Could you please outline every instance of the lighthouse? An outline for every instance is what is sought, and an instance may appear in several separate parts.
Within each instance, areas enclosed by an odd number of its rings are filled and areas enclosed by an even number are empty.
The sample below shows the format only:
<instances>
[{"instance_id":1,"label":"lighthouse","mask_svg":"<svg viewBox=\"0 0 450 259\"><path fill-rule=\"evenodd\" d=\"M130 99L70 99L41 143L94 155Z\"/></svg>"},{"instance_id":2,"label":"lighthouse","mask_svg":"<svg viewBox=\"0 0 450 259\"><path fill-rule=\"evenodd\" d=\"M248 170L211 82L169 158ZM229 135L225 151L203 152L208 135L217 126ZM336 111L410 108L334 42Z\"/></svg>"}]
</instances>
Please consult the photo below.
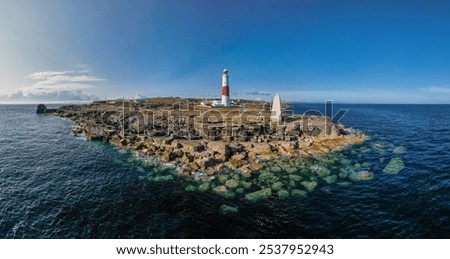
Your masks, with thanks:
<instances>
[{"instance_id":1,"label":"lighthouse","mask_svg":"<svg viewBox=\"0 0 450 259\"><path fill-rule=\"evenodd\" d=\"M226 69L224 69L222 77L222 99L221 104L226 107L228 107L232 104L230 104L229 89L229 81L228 70Z\"/></svg>"}]
</instances>

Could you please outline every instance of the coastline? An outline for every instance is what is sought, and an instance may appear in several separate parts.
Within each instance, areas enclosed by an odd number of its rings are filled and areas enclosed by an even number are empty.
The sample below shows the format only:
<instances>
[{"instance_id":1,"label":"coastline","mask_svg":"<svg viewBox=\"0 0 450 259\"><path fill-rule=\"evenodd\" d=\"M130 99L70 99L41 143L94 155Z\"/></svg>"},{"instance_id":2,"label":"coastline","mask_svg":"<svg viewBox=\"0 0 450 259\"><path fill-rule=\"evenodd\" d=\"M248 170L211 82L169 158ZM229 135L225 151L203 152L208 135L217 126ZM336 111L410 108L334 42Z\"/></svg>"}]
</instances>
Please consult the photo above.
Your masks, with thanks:
<instances>
[{"instance_id":1,"label":"coastline","mask_svg":"<svg viewBox=\"0 0 450 259\"><path fill-rule=\"evenodd\" d=\"M120 150L132 151L135 158L130 160L131 165L144 174L138 178L143 181L158 182L171 181L178 177L182 178L185 192L210 192L228 199L243 199L250 202L263 201L275 194L280 200L291 196L303 198L323 184L327 185L335 183L344 186L351 186L353 182L373 180L373 173L367 171L367 165L351 167L340 152L348 147L363 143L367 137L360 131L335 123L328 117L319 115L283 113L283 121L275 122L270 119L271 113L266 103L250 101L246 101L245 106L215 109L196 105L196 100L177 99L175 103L173 98L154 98L137 102L121 102L111 101L80 105L63 106L55 111L48 113L74 121L76 126L73 130L74 135L84 135L88 141L102 141L110 143ZM342 167L337 174L332 170L333 162L338 160L342 163ZM222 213L235 213L237 208L224 207Z\"/></svg>"},{"instance_id":2,"label":"coastline","mask_svg":"<svg viewBox=\"0 0 450 259\"><path fill-rule=\"evenodd\" d=\"M252 108L210 109L193 105L184 110L180 110L181 102L192 103L192 100L186 99L177 100L177 106L173 110L172 99L168 105L166 98L154 98L136 103L116 103L112 101L80 105L64 106L51 113L57 116L71 119L76 125L73 133L85 135L88 140L101 140L123 148L134 150L143 157L152 157L163 163L171 163L178 167L180 176L189 176L195 171L205 172L209 175L215 175L226 169L236 170L246 175L261 169L269 162L281 158L303 159L314 156L321 156L334 151L339 151L351 145L363 143L366 137L361 131L345 128L340 124L333 123L329 118L324 116L287 114L283 116L283 122L275 123L270 121L270 112L264 107L265 103L251 102Z\"/></svg>"}]
</instances>

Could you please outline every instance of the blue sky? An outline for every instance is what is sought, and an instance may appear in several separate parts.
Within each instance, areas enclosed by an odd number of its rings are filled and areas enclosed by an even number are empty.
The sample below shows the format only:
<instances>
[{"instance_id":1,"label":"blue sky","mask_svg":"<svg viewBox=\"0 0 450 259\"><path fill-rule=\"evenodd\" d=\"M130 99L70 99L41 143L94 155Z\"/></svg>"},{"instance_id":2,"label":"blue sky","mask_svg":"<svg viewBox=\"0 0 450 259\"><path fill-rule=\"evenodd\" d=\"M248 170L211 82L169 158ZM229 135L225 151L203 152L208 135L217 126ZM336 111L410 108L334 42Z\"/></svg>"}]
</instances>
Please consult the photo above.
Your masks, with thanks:
<instances>
[{"instance_id":1,"label":"blue sky","mask_svg":"<svg viewBox=\"0 0 450 259\"><path fill-rule=\"evenodd\" d=\"M0 101L30 101L89 100L97 96L101 98L132 97L138 94L146 96L219 97L222 69L229 68L231 97L267 99L279 92L285 101L321 102L325 100L354 103L450 103L450 4L443 1L204 1L22 1L0 1Z\"/></svg>"}]
</instances>

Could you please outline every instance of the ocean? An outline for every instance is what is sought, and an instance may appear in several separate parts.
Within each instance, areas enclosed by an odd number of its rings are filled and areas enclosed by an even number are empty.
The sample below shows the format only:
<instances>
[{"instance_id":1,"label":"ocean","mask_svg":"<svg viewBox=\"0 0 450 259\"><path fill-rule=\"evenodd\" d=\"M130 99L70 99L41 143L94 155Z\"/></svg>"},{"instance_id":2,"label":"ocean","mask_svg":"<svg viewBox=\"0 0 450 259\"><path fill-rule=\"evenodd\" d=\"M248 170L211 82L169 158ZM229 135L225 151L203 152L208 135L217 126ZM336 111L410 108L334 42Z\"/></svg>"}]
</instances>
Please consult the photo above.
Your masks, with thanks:
<instances>
[{"instance_id":1,"label":"ocean","mask_svg":"<svg viewBox=\"0 0 450 259\"><path fill-rule=\"evenodd\" d=\"M356 167L362 165L373 174L373 180L342 184L335 183L321 184L305 197L289 197L281 200L274 194L268 200L253 203L241 199L221 197L212 192L187 192L185 180L178 178L167 181L147 181L145 175L159 167L139 165L133 155L103 142L89 142L82 138L71 134L73 122L58 117L35 115L36 105L0 105L0 238L450 238L450 105L367 105L335 104L334 111L345 107L350 111L339 121L346 126L364 131L370 137L365 143L345 149L339 156ZM406 167L396 174L382 172L393 157L401 159ZM310 109L324 110L324 104L294 104L293 108L297 114ZM235 206L239 211L232 213L221 213L221 205ZM341 161L329 167L338 170Z\"/></svg>"}]
</instances>

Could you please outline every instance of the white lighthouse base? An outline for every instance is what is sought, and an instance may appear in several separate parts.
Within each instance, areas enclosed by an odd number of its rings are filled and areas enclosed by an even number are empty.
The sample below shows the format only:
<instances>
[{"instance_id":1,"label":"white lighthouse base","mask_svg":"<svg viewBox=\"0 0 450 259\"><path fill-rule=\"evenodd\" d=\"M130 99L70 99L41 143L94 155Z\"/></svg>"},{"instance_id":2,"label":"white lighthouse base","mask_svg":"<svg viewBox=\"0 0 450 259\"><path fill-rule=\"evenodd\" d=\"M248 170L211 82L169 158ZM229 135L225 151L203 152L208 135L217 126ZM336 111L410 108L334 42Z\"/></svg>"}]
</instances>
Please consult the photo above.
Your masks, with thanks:
<instances>
[{"instance_id":1,"label":"white lighthouse base","mask_svg":"<svg viewBox=\"0 0 450 259\"><path fill-rule=\"evenodd\" d=\"M222 102L221 102L223 106L228 107L232 106L231 105L230 99L229 96L222 96Z\"/></svg>"}]
</instances>

